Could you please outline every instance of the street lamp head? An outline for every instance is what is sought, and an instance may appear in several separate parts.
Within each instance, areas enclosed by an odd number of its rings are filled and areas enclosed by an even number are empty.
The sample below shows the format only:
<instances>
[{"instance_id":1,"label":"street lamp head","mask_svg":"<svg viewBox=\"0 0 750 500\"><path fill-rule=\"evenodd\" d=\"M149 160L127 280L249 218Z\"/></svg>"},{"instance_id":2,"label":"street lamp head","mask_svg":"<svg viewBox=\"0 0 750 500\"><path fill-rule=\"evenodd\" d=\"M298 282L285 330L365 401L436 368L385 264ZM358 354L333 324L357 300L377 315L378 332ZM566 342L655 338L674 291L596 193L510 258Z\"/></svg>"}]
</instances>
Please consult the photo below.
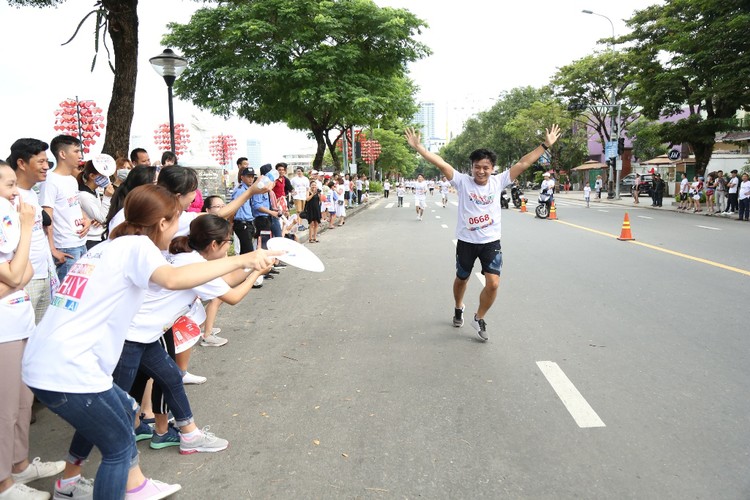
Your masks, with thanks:
<instances>
[{"instance_id":1,"label":"street lamp head","mask_svg":"<svg viewBox=\"0 0 750 500\"><path fill-rule=\"evenodd\" d=\"M593 11L589 10L585 10L585 9L581 11L582 13L589 14L593 14Z\"/></svg>"},{"instance_id":2,"label":"street lamp head","mask_svg":"<svg viewBox=\"0 0 750 500\"><path fill-rule=\"evenodd\" d=\"M156 72L163 77L168 86L172 85L177 77L178 77L183 73L187 66L187 60L174 53L171 49L167 48L162 53L157 56L150 58L149 61Z\"/></svg>"}]
</instances>

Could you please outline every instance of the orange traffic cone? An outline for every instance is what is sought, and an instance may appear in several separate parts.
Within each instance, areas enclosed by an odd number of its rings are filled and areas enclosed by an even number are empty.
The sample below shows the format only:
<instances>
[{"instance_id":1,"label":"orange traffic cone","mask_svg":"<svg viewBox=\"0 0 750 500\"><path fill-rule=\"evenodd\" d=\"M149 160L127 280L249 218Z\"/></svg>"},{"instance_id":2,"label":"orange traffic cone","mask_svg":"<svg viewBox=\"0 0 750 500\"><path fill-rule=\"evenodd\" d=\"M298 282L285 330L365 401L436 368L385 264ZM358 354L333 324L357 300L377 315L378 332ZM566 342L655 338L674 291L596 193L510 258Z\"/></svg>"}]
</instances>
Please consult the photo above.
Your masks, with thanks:
<instances>
[{"instance_id":1,"label":"orange traffic cone","mask_svg":"<svg viewBox=\"0 0 750 500\"><path fill-rule=\"evenodd\" d=\"M526 213L527 211L526 202L525 198L521 198L522 202L520 210L521 213Z\"/></svg>"},{"instance_id":2,"label":"orange traffic cone","mask_svg":"<svg viewBox=\"0 0 750 500\"><path fill-rule=\"evenodd\" d=\"M557 214L556 213L556 209L554 199L551 203L550 213L549 216L549 220L558 220Z\"/></svg>"},{"instance_id":3,"label":"orange traffic cone","mask_svg":"<svg viewBox=\"0 0 750 500\"><path fill-rule=\"evenodd\" d=\"M626 212L624 216L624 220L622 225L621 234L618 240L625 241L634 240L631 232L631 228L628 213Z\"/></svg>"}]
</instances>

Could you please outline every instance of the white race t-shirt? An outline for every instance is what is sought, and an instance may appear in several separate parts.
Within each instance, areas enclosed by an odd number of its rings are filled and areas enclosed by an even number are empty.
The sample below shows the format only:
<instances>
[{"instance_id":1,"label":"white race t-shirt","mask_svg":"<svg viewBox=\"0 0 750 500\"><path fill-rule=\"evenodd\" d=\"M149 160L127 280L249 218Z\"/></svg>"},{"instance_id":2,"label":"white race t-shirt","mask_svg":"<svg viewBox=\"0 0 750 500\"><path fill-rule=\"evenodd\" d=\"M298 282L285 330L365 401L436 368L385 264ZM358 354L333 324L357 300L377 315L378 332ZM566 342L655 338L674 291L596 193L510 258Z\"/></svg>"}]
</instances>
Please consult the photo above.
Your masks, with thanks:
<instances>
[{"instance_id":1,"label":"white race t-shirt","mask_svg":"<svg viewBox=\"0 0 750 500\"><path fill-rule=\"evenodd\" d=\"M421 182L415 182L414 185L414 193L416 198L422 197L426 196L426 195L428 188L428 184L425 180Z\"/></svg>"},{"instance_id":2,"label":"white race t-shirt","mask_svg":"<svg viewBox=\"0 0 750 500\"><path fill-rule=\"evenodd\" d=\"M501 214L500 195L503 189L511 184L510 171L506 170L500 174L489 176L488 183L482 186L476 184L472 176L455 171L451 183L456 188L458 195L458 211L456 233L457 239L467 242L480 244L495 241L501 239Z\"/></svg>"},{"instance_id":3,"label":"white race t-shirt","mask_svg":"<svg viewBox=\"0 0 750 500\"><path fill-rule=\"evenodd\" d=\"M739 194L738 199L743 200L749 198L750 198L750 181L743 181L740 185Z\"/></svg>"},{"instance_id":4,"label":"white race t-shirt","mask_svg":"<svg viewBox=\"0 0 750 500\"><path fill-rule=\"evenodd\" d=\"M728 188L728 193L733 194L733 193L737 193L738 189L739 182L739 178L735 176L729 179L728 184L729 190Z\"/></svg>"},{"instance_id":5,"label":"white race t-shirt","mask_svg":"<svg viewBox=\"0 0 750 500\"><path fill-rule=\"evenodd\" d=\"M34 190L28 190L17 188L25 204L34 205L36 213L34 225L32 231L32 235L30 253L30 259L34 272L33 279L46 279L48 276L49 268L50 250L47 236L44 232L42 211L37 194Z\"/></svg>"},{"instance_id":6,"label":"white race t-shirt","mask_svg":"<svg viewBox=\"0 0 750 500\"><path fill-rule=\"evenodd\" d=\"M690 184L687 178L683 178L680 183L680 193L682 193L687 194L689 190L689 186Z\"/></svg>"},{"instance_id":7,"label":"white race t-shirt","mask_svg":"<svg viewBox=\"0 0 750 500\"><path fill-rule=\"evenodd\" d=\"M154 283L150 284L141 307L130 323L126 337L128 341L146 344L151 343L159 339L166 330L170 328L179 317L188 313L196 298L206 301L223 295L230 291L229 285L221 278L217 278L209 282L189 290L167 290ZM182 253L168 256L166 260L176 267L207 261L198 252Z\"/></svg>"},{"instance_id":8,"label":"white race t-shirt","mask_svg":"<svg viewBox=\"0 0 750 500\"><path fill-rule=\"evenodd\" d=\"M71 175L60 175L53 171L48 173L46 181L40 184L40 206L53 208L52 226L54 243L56 248L75 248L85 245L87 239L76 234L83 228L83 214L80 203L77 179Z\"/></svg>"},{"instance_id":9,"label":"white race t-shirt","mask_svg":"<svg viewBox=\"0 0 750 500\"><path fill-rule=\"evenodd\" d=\"M449 194L450 182L446 180L447 181L440 181L439 185L440 187L440 192L443 194Z\"/></svg>"},{"instance_id":10,"label":"white race t-shirt","mask_svg":"<svg viewBox=\"0 0 750 500\"><path fill-rule=\"evenodd\" d=\"M157 268L168 264L158 248L145 236L122 236L113 240L108 240L93 248L74 264L64 279L44 317L32 334L26 347L23 360L23 380L29 387L58 392L85 393L104 392L112 387L112 373L120 357L129 323L140 308L152 274Z\"/></svg>"},{"instance_id":11,"label":"white race t-shirt","mask_svg":"<svg viewBox=\"0 0 750 500\"><path fill-rule=\"evenodd\" d=\"M306 176L295 176L291 178L291 183L294 190L293 195L293 199L298 200L306 200L307 196L307 192L310 185L309 180Z\"/></svg>"},{"instance_id":12,"label":"white race t-shirt","mask_svg":"<svg viewBox=\"0 0 750 500\"><path fill-rule=\"evenodd\" d=\"M0 343L15 341L28 338L33 331L35 323L33 307L29 295L25 290L21 289L0 299L0 316L2 323L0 330ZM18 237L20 233L20 222L18 214L14 206L7 199L3 198L0 201L0 245L3 249L0 253L0 263L4 264L13 260L18 243Z\"/></svg>"}]
</instances>

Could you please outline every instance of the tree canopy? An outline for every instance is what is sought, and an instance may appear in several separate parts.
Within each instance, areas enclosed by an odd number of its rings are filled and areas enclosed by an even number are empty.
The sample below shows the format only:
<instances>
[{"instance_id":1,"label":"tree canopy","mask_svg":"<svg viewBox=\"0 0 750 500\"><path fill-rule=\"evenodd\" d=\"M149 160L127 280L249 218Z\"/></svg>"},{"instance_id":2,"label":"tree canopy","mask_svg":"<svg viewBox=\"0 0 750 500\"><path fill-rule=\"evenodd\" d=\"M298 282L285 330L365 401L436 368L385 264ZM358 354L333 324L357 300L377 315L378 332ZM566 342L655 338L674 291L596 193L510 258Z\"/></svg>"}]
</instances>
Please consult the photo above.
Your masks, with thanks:
<instances>
[{"instance_id":1,"label":"tree canopy","mask_svg":"<svg viewBox=\"0 0 750 500\"><path fill-rule=\"evenodd\" d=\"M738 126L735 115L738 110L750 108L750 53L750 12L746 0L668 0L662 5L654 5L638 12L626 22L633 32L618 41L625 45L633 63L633 74L636 84L633 91L633 98L642 108L643 115L651 119L677 115L687 108L689 116L671 123L662 123L660 131L663 140L674 143L687 142L695 154L697 172L702 173L710 160L714 145L716 132L732 130Z\"/></svg>"},{"instance_id":2,"label":"tree canopy","mask_svg":"<svg viewBox=\"0 0 750 500\"><path fill-rule=\"evenodd\" d=\"M236 115L260 124L282 122L294 129L309 130L317 141L318 149L313 165L320 168L327 146L335 162L338 156L331 140L326 139L329 132L354 124L368 124L387 116L411 117L416 110L413 95L416 89L406 76L406 64L428 54L427 47L413 39L426 24L405 9L380 8L370 0L256 0L252 2L227 2L198 10L187 24L171 24L163 42L179 49L190 64L175 86L177 95L190 100L199 107L223 116Z\"/></svg>"}]
</instances>

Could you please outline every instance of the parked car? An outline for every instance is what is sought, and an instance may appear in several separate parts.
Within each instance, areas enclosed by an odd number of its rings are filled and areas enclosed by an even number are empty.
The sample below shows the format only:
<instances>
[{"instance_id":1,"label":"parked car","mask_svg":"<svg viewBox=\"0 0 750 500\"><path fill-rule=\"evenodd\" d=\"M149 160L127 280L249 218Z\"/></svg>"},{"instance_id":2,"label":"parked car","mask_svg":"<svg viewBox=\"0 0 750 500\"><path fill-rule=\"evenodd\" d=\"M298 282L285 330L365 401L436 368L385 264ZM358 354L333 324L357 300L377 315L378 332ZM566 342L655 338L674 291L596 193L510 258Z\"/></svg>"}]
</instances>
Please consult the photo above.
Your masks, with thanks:
<instances>
[{"instance_id":1,"label":"parked car","mask_svg":"<svg viewBox=\"0 0 750 500\"><path fill-rule=\"evenodd\" d=\"M635 180L636 174L632 173L620 179L620 195L632 195L635 184ZM653 174L640 174L641 183L639 192L639 196L651 196L651 191L653 179Z\"/></svg>"}]
</instances>

